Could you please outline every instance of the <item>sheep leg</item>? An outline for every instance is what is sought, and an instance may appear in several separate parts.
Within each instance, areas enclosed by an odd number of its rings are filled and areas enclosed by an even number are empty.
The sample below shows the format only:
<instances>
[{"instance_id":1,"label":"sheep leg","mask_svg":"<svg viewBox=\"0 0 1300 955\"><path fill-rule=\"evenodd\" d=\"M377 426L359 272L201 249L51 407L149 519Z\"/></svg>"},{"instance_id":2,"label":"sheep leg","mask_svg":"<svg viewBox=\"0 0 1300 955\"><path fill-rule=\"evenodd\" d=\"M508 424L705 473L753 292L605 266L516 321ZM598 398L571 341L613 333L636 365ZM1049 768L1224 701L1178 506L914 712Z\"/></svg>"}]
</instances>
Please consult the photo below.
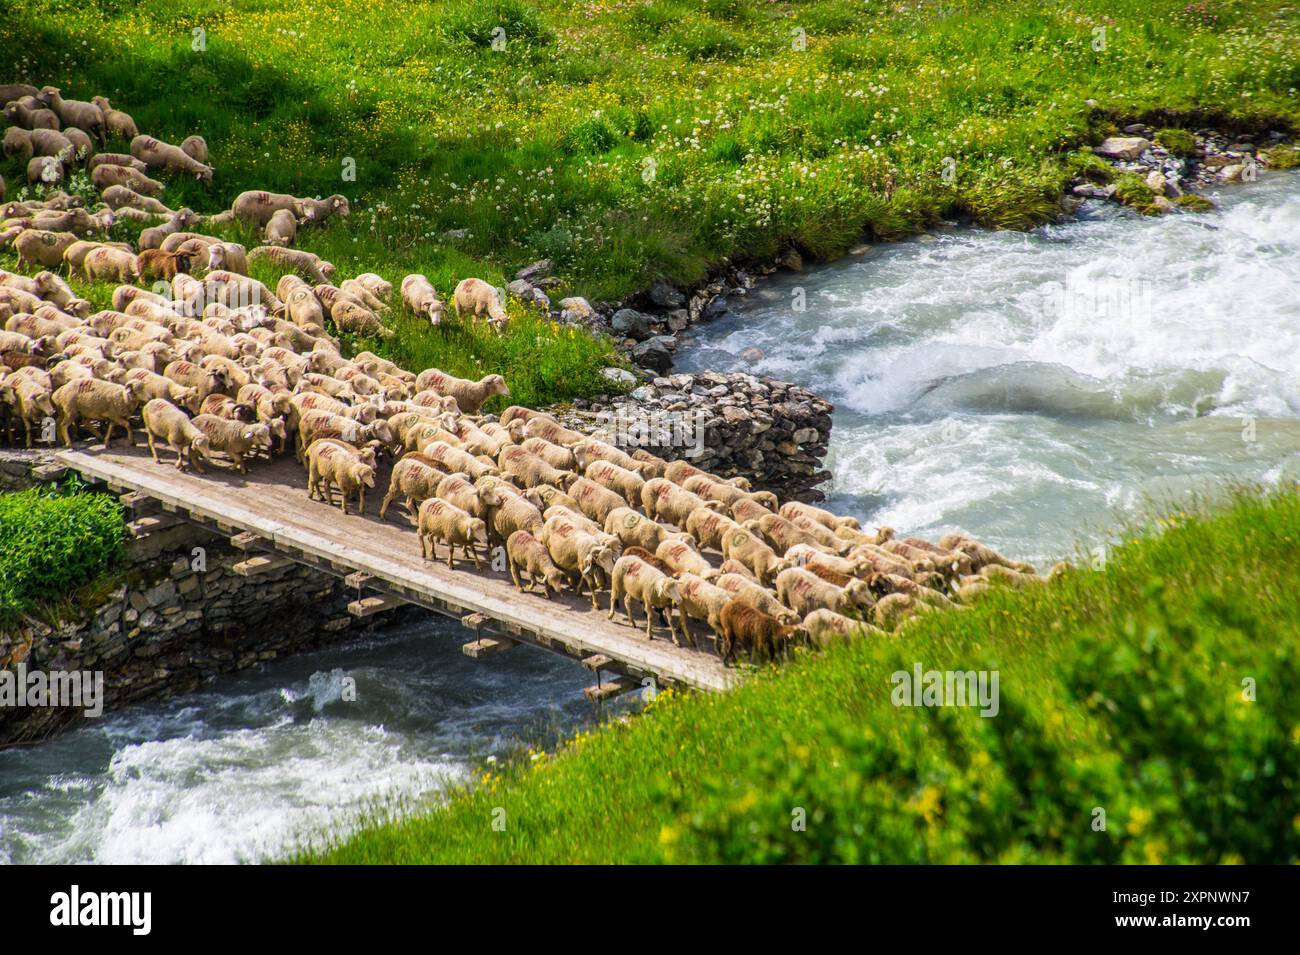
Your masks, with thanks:
<instances>
[{"instance_id":1,"label":"sheep leg","mask_svg":"<svg viewBox=\"0 0 1300 955\"><path fill-rule=\"evenodd\" d=\"M680 643L678 635L673 624L673 618L671 605L663 610L670 636L675 647L680 647Z\"/></svg>"},{"instance_id":2,"label":"sheep leg","mask_svg":"<svg viewBox=\"0 0 1300 955\"><path fill-rule=\"evenodd\" d=\"M114 424L113 420L108 420L104 438L104 447L106 451L111 445L111 440Z\"/></svg>"},{"instance_id":3,"label":"sheep leg","mask_svg":"<svg viewBox=\"0 0 1300 955\"><path fill-rule=\"evenodd\" d=\"M390 487L389 491L382 500L380 509L379 510L379 516L381 520L385 517L386 511L394 496L393 489Z\"/></svg>"},{"instance_id":4,"label":"sheep leg","mask_svg":"<svg viewBox=\"0 0 1300 955\"><path fill-rule=\"evenodd\" d=\"M514 561L510 561L510 573L513 581L516 587L519 592L525 592L521 582L519 571ZM532 591L533 583L530 578L529 590Z\"/></svg>"},{"instance_id":5,"label":"sheep leg","mask_svg":"<svg viewBox=\"0 0 1300 955\"><path fill-rule=\"evenodd\" d=\"M616 578L611 587L610 605L607 619L614 619L617 605L622 594Z\"/></svg>"},{"instance_id":6,"label":"sheep leg","mask_svg":"<svg viewBox=\"0 0 1300 955\"><path fill-rule=\"evenodd\" d=\"M158 457L157 451L152 431L146 430L146 434L149 448L152 458L155 464L160 463Z\"/></svg>"},{"instance_id":7,"label":"sheep leg","mask_svg":"<svg viewBox=\"0 0 1300 955\"><path fill-rule=\"evenodd\" d=\"M454 559L455 545L449 541L447 542L448 550L448 556L447 561L449 569L454 569Z\"/></svg>"},{"instance_id":8,"label":"sheep leg","mask_svg":"<svg viewBox=\"0 0 1300 955\"><path fill-rule=\"evenodd\" d=\"M654 609L647 599L642 598L642 602L646 615L646 634L647 640L653 640L653 617Z\"/></svg>"}]
</instances>

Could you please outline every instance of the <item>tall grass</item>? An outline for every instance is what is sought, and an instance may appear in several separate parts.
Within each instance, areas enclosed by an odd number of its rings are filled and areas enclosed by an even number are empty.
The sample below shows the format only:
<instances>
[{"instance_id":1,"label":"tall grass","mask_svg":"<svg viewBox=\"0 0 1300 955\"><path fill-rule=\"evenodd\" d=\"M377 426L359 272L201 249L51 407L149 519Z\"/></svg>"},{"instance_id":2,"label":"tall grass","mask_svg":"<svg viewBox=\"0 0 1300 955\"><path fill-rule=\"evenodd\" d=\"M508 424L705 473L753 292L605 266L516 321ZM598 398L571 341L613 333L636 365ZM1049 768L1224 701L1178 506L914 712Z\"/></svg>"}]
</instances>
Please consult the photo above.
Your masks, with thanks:
<instances>
[{"instance_id":1,"label":"tall grass","mask_svg":"<svg viewBox=\"0 0 1300 955\"><path fill-rule=\"evenodd\" d=\"M303 855L304 860L335 862L873 862L1294 863L1300 856L1300 564L1300 497L1293 491L1270 499L1242 493L1221 513L1182 513L1163 523L1163 533L1135 535L1115 550L1102 571L1073 571L1047 589L992 594L968 610L928 616L894 637L860 640L763 675L730 694L660 698L629 725L614 724L578 738L549 760L490 772L431 814L374 824L338 845ZM989 719L968 708L898 708L891 704L892 674L920 663L927 669L999 671L1000 711Z\"/></svg>"},{"instance_id":2,"label":"tall grass","mask_svg":"<svg viewBox=\"0 0 1300 955\"><path fill-rule=\"evenodd\" d=\"M469 272L496 280L524 262L550 256L569 290L597 299L620 299L661 277L689 283L728 258L763 257L785 242L817 256L835 256L863 237L893 238L958 215L992 227L1025 227L1052 217L1073 148L1107 132L1110 115L1163 111L1171 126L1217 120L1249 127L1293 128L1300 113L1300 9L1281 0L1211 2L1212 20L1177 0L1117 0L1049 8L1031 0L960 0L952 3L729 0L578 4L552 0L472 2L241 0L220 4L188 0L11 0L0 12L0 44L10 52L10 78L56 83L70 96L108 95L133 112L142 128L173 141L198 130L208 138L217 172L214 184L175 183L174 201L212 212L246 188L351 196L362 214L303 241L343 267L427 272L442 289ZM356 162L356 181L344 180L345 159Z\"/></svg>"}]
</instances>

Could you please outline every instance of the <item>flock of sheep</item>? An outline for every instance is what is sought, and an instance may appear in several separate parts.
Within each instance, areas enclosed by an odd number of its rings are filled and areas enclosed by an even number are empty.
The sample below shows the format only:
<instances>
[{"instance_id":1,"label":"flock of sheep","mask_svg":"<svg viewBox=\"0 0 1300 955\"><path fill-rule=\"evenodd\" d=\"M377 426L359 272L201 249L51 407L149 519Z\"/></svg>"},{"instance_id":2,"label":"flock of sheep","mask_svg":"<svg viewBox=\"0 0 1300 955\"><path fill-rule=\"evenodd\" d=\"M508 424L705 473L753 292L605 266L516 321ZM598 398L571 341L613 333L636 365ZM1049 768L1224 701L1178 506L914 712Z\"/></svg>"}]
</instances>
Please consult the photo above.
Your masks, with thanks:
<instances>
[{"instance_id":1,"label":"flock of sheep","mask_svg":"<svg viewBox=\"0 0 1300 955\"><path fill-rule=\"evenodd\" d=\"M633 600L643 606L647 640L659 621L674 642L699 646L690 621L705 624L721 656L777 657L795 640L823 644L868 629L892 630L911 615L963 603L994 583L1028 587L1049 579L963 535L897 540L887 527L869 535L852 519L760 490L637 450L631 454L528 408L511 406L497 419L480 411L489 398L510 393L500 374L469 382L429 368L416 375L366 350L347 359L326 327L383 335L394 286L371 272L333 286L334 266L290 246L299 227L350 214L344 196L318 200L258 192L242 193L229 211L205 221L239 219L261 228L267 244L252 250L190 230L206 220L187 209L169 210L154 197L163 187L148 172L210 176L205 142L194 136L177 147L138 134L131 118L97 97L92 103L64 100L53 87L0 86L7 121L4 150L31 148L35 160L86 164L107 206L91 213L64 194L3 206L0 244L14 247L21 264L46 268L34 277L0 271L0 401L10 442L20 421L30 447L34 429L71 445L87 425L108 445L119 426L131 444L141 426L156 462L160 444L176 454L175 466L196 468L219 455L244 472L250 460L293 452L306 469L309 496L363 513L384 459L392 462L378 518L400 499L427 560L442 547L452 568L458 550L481 567L480 548L502 546L517 588L587 593L594 609L605 591L611 619L620 605L634 627ZM496 288L467 278L452 297L456 311L502 329L507 319ZM52 269L118 282L110 309L93 312ZM437 325L444 307L423 275L403 280L399 291L405 306ZM148 220L137 249L101 238L116 215ZM264 256L287 270L273 291L246 274L247 262ZM94 153L94 140L130 135L131 154ZM27 173L47 183L44 161ZM163 281L162 295L134 283Z\"/></svg>"}]
</instances>

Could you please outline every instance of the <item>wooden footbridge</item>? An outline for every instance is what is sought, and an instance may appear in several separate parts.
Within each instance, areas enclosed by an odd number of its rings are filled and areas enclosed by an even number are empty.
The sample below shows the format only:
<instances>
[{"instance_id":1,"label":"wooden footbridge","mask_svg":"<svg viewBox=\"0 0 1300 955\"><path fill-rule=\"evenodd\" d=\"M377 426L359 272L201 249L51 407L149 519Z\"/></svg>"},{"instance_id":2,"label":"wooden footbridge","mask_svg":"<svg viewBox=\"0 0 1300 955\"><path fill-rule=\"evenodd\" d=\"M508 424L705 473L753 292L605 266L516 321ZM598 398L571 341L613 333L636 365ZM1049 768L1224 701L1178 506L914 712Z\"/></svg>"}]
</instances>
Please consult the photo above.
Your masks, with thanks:
<instances>
[{"instance_id":1,"label":"wooden footbridge","mask_svg":"<svg viewBox=\"0 0 1300 955\"><path fill-rule=\"evenodd\" d=\"M525 642L579 660L598 675L587 696L598 700L652 681L657 685L722 691L738 678L709 651L675 647L665 638L647 641L643 632L591 608L589 599L566 594L549 599L516 590L509 575L458 561L456 569L422 559L417 539L401 505L395 504L382 522L376 514L388 478L382 472L367 499L368 514L343 516L339 508L307 498L304 470L291 460L253 463L247 475L209 463L204 475L178 471L171 463L155 464L144 447L61 451L55 459L90 482L138 501L151 498L166 512L222 535L251 556L236 569L252 575L291 560L343 578L360 592L349 611L361 617L407 602L457 619L475 631L475 639L464 646L468 655L482 658ZM614 680L602 680L600 673L614 674Z\"/></svg>"}]
</instances>

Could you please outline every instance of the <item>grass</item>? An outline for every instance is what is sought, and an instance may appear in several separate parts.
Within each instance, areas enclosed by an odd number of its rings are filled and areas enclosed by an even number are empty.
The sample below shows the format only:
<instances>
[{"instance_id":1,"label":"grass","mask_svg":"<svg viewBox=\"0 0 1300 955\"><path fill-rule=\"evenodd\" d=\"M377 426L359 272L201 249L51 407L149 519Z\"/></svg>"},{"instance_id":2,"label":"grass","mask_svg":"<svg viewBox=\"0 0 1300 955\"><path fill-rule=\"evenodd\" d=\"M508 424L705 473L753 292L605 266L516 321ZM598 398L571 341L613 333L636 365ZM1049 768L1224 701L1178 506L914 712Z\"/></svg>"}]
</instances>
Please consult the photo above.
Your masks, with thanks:
<instances>
[{"instance_id":1,"label":"grass","mask_svg":"<svg viewBox=\"0 0 1300 955\"><path fill-rule=\"evenodd\" d=\"M1209 3L1189 12L1180 0L1085 2L1047 9L1032 0L950 2L707 0L478 0L348 0L324 6L302 0L140 0L11 0L0 14L0 44L17 52L10 78L55 83L76 98L102 93L133 112L141 128L173 141L198 131L208 138L217 171L213 186L177 182L173 199L212 212L250 186L320 196L342 191L354 200L355 216L303 242L347 270L425 271L442 290L470 272L498 283L521 264L549 256L569 291L617 301L660 278L689 284L729 259L767 258L788 243L817 258L836 256L865 236L888 239L919 231L939 219L966 216L991 227L1024 228L1053 216L1076 148L1112 131L1111 116L1160 115L1293 129L1300 114L1300 9L1278 0Z\"/></svg>"},{"instance_id":2,"label":"grass","mask_svg":"<svg viewBox=\"0 0 1300 955\"><path fill-rule=\"evenodd\" d=\"M1099 571L1073 571L1049 589L993 593L968 610L926 617L894 638L859 641L769 672L726 695L660 696L637 718L582 735L546 759L494 769L432 813L375 823L341 842L304 852L297 861L342 863L801 862L1295 863L1300 853L1300 603L1295 556L1300 545L1300 494L1261 497L1242 491L1221 509L1197 508L1130 535ZM964 708L895 708L890 675L920 662L926 670L998 670L1001 711L990 719Z\"/></svg>"},{"instance_id":3,"label":"grass","mask_svg":"<svg viewBox=\"0 0 1300 955\"><path fill-rule=\"evenodd\" d=\"M0 627L14 625L21 613L102 578L123 558L125 529L121 507L113 495L85 492L74 486L62 488L41 488L0 495Z\"/></svg>"}]
</instances>

